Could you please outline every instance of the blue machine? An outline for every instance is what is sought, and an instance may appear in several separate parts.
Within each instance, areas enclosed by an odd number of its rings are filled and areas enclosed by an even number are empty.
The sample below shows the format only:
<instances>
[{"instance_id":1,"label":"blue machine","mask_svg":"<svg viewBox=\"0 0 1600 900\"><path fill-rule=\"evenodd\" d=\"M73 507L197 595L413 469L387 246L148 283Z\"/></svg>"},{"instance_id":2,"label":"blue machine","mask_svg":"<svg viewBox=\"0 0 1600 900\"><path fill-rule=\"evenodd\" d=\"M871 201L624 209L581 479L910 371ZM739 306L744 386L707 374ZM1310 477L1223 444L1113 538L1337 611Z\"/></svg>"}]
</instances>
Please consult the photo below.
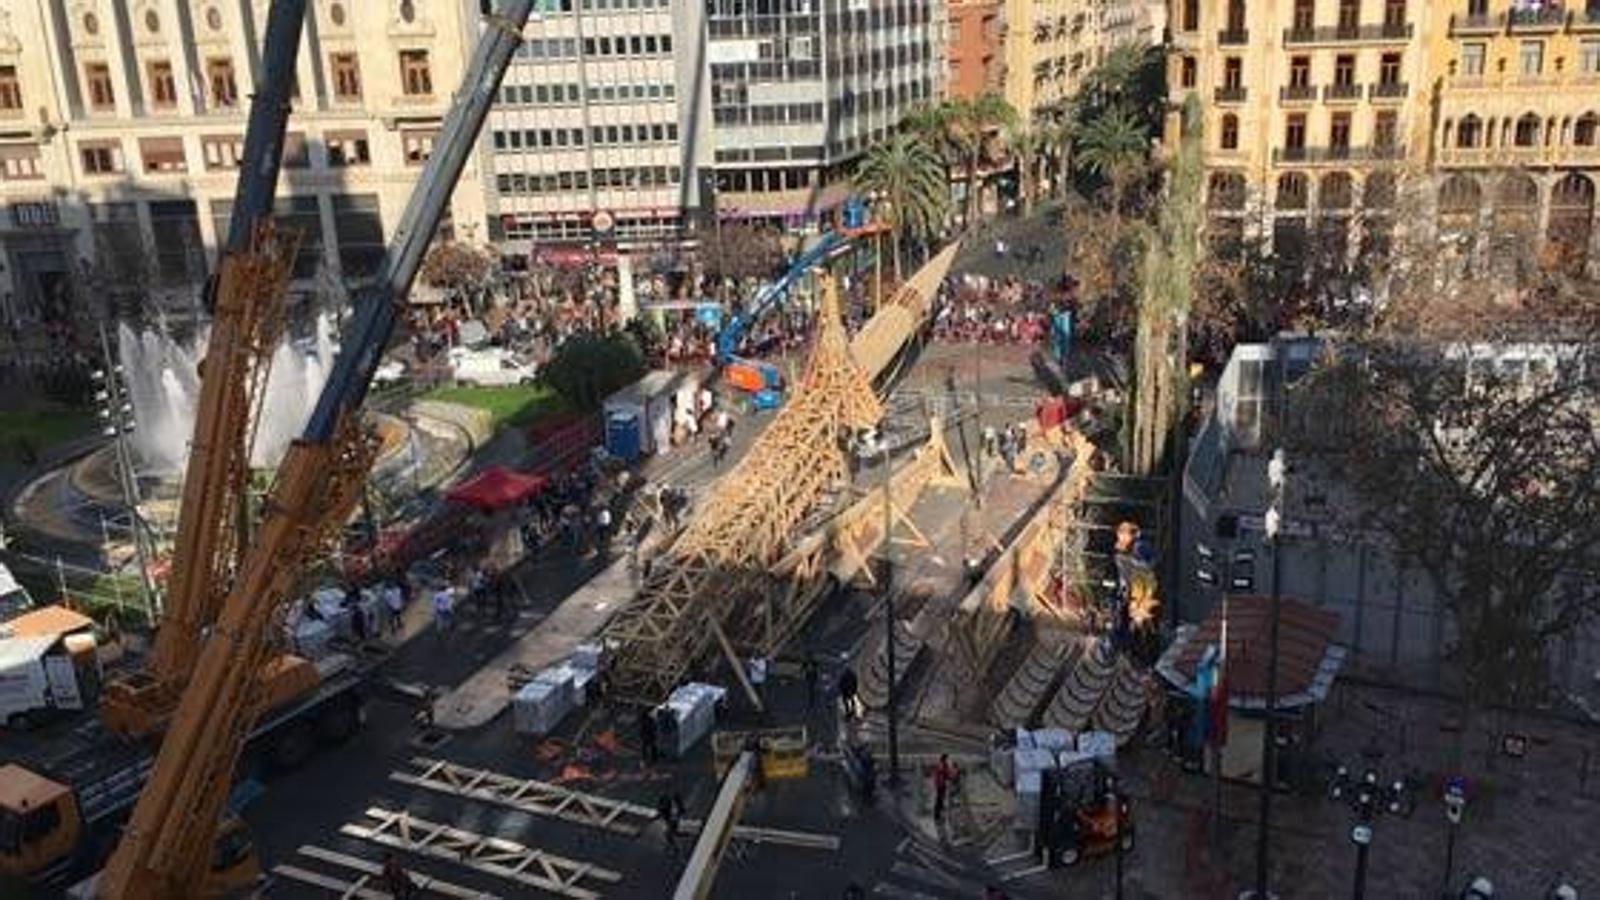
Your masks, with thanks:
<instances>
[{"instance_id":1,"label":"blue machine","mask_svg":"<svg viewBox=\"0 0 1600 900\"><path fill-rule=\"evenodd\" d=\"M716 361L720 366L733 361L740 341L751 324L758 320L785 297L796 282L807 272L835 251L848 243L848 239L836 232L826 232L815 245L801 254L784 274L763 286L739 314L732 316L716 336Z\"/></svg>"},{"instance_id":2,"label":"blue machine","mask_svg":"<svg viewBox=\"0 0 1600 900\"><path fill-rule=\"evenodd\" d=\"M637 463L641 454L641 424L639 415L635 413L612 412L606 418L605 446L609 454L631 465Z\"/></svg>"}]
</instances>

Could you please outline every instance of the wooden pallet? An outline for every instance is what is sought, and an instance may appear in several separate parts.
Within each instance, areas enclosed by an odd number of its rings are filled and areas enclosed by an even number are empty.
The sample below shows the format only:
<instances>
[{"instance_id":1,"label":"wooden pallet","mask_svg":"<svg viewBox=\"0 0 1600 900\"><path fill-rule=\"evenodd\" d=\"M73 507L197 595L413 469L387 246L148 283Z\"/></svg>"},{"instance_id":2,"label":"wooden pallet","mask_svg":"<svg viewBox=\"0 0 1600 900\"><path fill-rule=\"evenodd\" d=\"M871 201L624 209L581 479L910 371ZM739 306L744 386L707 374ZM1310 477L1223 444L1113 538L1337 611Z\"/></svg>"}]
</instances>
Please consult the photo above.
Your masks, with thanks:
<instances>
[{"instance_id":1,"label":"wooden pallet","mask_svg":"<svg viewBox=\"0 0 1600 900\"><path fill-rule=\"evenodd\" d=\"M274 874L305 884L324 888L344 898L363 898L367 900L386 900L393 895L373 885L381 885L382 866L366 859L312 845L303 845L296 850L300 855L355 872L356 876L353 881L288 864L280 864L273 868ZM498 895L471 889L416 872L410 871L411 880L421 893L468 900L497 900Z\"/></svg>"},{"instance_id":2,"label":"wooden pallet","mask_svg":"<svg viewBox=\"0 0 1600 900\"><path fill-rule=\"evenodd\" d=\"M472 768L433 758L413 757L409 762L415 771L391 771L390 780L442 793L506 806L535 815L555 818L634 837L657 816L653 809L532 779L519 778L485 769Z\"/></svg>"},{"instance_id":3,"label":"wooden pallet","mask_svg":"<svg viewBox=\"0 0 1600 900\"><path fill-rule=\"evenodd\" d=\"M514 881L552 893L581 900L595 900L602 895L580 883L587 880L611 883L621 881L621 874L587 862L569 859L512 841L483 835L413 817L406 812L374 807L364 813L373 825L345 824L340 833L408 852L446 860L486 874Z\"/></svg>"}]
</instances>

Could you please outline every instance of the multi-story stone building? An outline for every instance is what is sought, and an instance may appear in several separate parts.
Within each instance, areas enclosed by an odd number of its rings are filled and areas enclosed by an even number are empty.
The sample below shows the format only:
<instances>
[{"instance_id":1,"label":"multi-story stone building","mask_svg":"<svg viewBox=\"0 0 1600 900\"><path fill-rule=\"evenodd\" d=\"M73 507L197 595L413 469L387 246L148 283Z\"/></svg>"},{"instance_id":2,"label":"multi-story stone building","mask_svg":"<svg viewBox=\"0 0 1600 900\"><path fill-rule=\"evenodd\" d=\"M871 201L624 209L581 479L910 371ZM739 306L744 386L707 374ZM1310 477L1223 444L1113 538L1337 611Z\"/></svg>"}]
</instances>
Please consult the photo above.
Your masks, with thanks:
<instances>
[{"instance_id":1,"label":"multi-story stone building","mask_svg":"<svg viewBox=\"0 0 1600 900\"><path fill-rule=\"evenodd\" d=\"M268 4L198 0L17 0L0 9L0 252L5 315L29 319L62 314L81 261L93 259L117 278L136 272L159 291L167 286L190 298L231 210L252 85L261 70L260 47ZM350 277L371 272L381 258L387 230L399 217L461 72L466 37L461 0L402 0L395 2L316 0L303 36L278 204L278 218L303 234L295 276L308 279L323 267ZM453 220L463 237L481 239L484 210L479 173L467 171L453 200Z\"/></svg>"},{"instance_id":2,"label":"multi-story stone building","mask_svg":"<svg viewBox=\"0 0 1600 900\"><path fill-rule=\"evenodd\" d=\"M1211 235L1270 235L1280 250L1308 246L1353 251L1360 239L1382 248L1397 219L1435 226L1450 250L1481 263L1535 259L1537 252L1562 248L1575 263L1592 257L1594 178L1600 168L1600 17L1572 0L1549 0L1538 7L1492 0L1176 0L1168 12L1173 48L1169 63L1170 96L1176 101L1195 93L1203 105ZM1168 121L1168 145L1173 146L1181 128L1176 110ZM1476 239L1493 232L1499 244Z\"/></svg>"},{"instance_id":3,"label":"multi-story stone building","mask_svg":"<svg viewBox=\"0 0 1600 900\"><path fill-rule=\"evenodd\" d=\"M951 0L948 6L949 23L948 58L949 64L948 95L953 98L971 99L988 92L1003 92L1005 75L1004 54L1006 29L1003 0Z\"/></svg>"},{"instance_id":4,"label":"multi-story stone building","mask_svg":"<svg viewBox=\"0 0 1600 900\"><path fill-rule=\"evenodd\" d=\"M1005 97L1026 123L1058 109L1078 91L1084 77L1099 64L1110 50L1122 44L1157 43L1160 36L1158 17L1147 3L1116 3L1111 0L1005 0Z\"/></svg>"}]
</instances>

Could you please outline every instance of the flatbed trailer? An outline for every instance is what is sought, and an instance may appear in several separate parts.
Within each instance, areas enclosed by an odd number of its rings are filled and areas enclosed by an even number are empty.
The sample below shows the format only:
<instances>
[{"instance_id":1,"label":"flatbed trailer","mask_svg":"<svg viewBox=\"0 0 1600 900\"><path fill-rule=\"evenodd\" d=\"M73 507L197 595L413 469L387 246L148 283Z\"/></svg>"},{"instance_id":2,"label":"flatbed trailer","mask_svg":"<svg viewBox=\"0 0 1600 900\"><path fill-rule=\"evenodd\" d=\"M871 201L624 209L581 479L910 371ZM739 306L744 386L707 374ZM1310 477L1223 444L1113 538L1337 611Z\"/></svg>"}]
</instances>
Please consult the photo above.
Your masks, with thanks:
<instances>
[{"instance_id":1,"label":"flatbed trailer","mask_svg":"<svg viewBox=\"0 0 1600 900\"><path fill-rule=\"evenodd\" d=\"M26 845L17 848L24 867L12 872L4 817L21 811L4 809L0 796L0 897L8 894L7 887L31 884L59 887L96 870L115 846L122 825L148 779L159 744L158 740L127 741L112 733L92 711L35 734L7 734L0 755L0 781L12 777L16 767L65 787L71 808L56 811L63 822L78 820L77 836L66 852L30 863ZM342 743L360 730L365 720L365 700L362 689L376 662L357 653L334 653L315 663L320 677L315 688L262 714L249 736L235 774L235 784L298 767L322 746Z\"/></svg>"}]
</instances>

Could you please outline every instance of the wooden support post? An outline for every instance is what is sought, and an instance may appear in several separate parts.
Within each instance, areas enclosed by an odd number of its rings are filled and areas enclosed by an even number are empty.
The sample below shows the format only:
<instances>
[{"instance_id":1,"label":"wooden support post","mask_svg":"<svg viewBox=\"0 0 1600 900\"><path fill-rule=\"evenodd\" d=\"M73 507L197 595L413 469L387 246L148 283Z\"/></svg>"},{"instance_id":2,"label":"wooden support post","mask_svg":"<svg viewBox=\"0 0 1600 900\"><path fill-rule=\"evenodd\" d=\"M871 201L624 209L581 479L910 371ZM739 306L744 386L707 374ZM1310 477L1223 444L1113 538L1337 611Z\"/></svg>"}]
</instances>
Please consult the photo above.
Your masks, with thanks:
<instances>
[{"instance_id":1,"label":"wooden support post","mask_svg":"<svg viewBox=\"0 0 1600 900\"><path fill-rule=\"evenodd\" d=\"M673 894L673 900L702 900L709 896L717 870L743 808L748 788L760 763L756 753L745 751L737 758L724 778L717 797Z\"/></svg>"},{"instance_id":2,"label":"wooden support post","mask_svg":"<svg viewBox=\"0 0 1600 900\"><path fill-rule=\"evenodd\" d=\"M726 634L719 623L709 615L706 620L744 692L755 708L759 712L765 711L761 698L750 683L744 671L743 666Z\"/></svg>"}]
</instances>

